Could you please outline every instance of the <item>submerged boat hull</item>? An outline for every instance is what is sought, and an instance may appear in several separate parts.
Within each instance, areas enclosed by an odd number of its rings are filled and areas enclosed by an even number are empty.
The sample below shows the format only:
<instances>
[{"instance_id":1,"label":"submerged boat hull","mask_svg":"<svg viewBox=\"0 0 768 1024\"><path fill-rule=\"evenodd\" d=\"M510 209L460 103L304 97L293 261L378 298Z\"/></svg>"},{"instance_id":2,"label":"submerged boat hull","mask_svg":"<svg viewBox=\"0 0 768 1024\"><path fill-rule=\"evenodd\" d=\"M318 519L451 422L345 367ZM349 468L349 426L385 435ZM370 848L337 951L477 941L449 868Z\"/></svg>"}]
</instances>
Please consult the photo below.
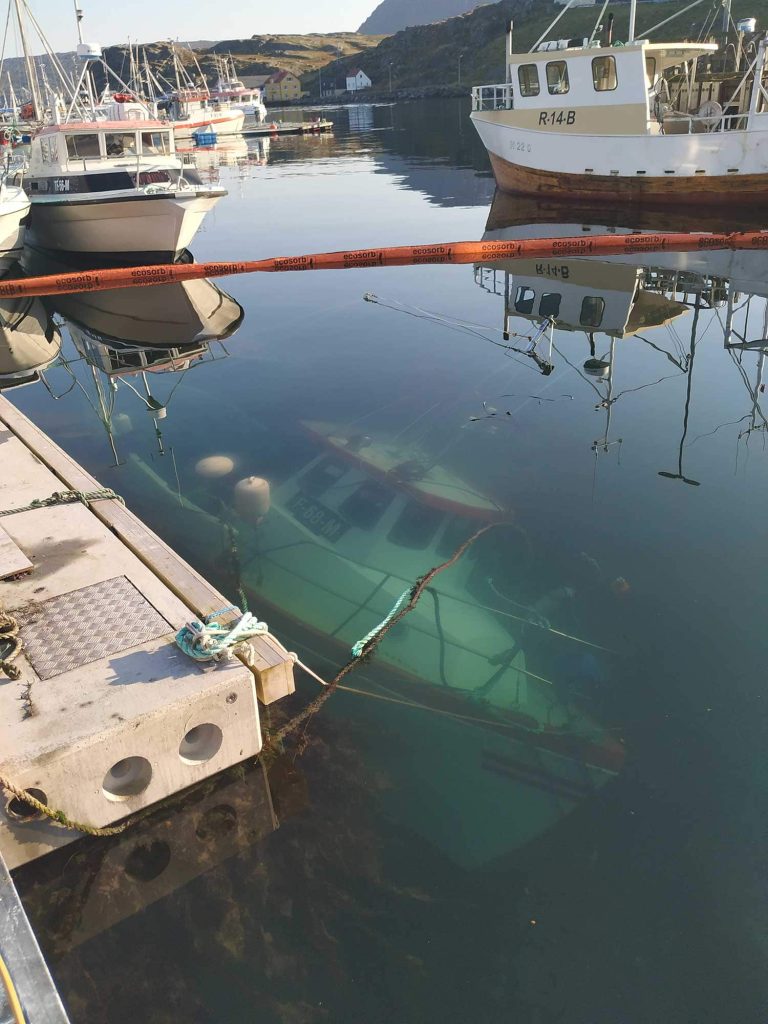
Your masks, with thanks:
<instances>
[{"instance_id":1,"label":"submerged boat hull","mask_svg":"<svg viewBox=\"0 0 768 1024\"><path fill-rule=\"evenodd\" d=\"M151 261L173 259L188 247L206 215L226 192L212 189L204 191L147 194L143 192L106 195L33 200L30 240L34 245L53 251L73 253L87 253L104 259L129 255L134 258L141 257Z\"/></svg>"}]
</instances>

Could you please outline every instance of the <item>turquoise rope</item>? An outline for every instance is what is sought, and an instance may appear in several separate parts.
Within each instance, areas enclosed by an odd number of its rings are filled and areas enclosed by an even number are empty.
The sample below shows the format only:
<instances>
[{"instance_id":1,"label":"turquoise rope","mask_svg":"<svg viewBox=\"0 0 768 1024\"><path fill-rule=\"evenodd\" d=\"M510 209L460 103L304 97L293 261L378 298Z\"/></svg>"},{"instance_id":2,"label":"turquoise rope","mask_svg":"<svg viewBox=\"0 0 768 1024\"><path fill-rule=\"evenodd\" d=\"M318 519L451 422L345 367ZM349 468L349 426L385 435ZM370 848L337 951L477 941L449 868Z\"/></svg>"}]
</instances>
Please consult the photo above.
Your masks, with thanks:
<instances>
[{"instance_id":1,"label":"turquoise rope","mask_svg":"<svg viewBox=\"0 0 768 1024\"><path fill-rule=\"evenodd\" d=\"M402 607L410 598L413 588L409 588L401 594L393 608L383 621L352 647L352 653L355 658L360 657L368 643L376 637L395 617Z\"/></svg>"},{"instance_id":2,"label":"turquoise rope","mask_svg":"<svg viewBox=\"0 0 768 1024\"><path fill-rule=\"evenodd\" d=\"M183 627L176 635L175 642L182 652L197 662L209 662L218 660L226 655L231 648L244 641L256 636L268 634L269 628L267 623L258 621L250 612L241 613L239 608L231 606L207 616L204 621L194 620ZM213 621L230 612L235 612L241 616L232 627L223 626Z\"/></svg>"}]
</instances>

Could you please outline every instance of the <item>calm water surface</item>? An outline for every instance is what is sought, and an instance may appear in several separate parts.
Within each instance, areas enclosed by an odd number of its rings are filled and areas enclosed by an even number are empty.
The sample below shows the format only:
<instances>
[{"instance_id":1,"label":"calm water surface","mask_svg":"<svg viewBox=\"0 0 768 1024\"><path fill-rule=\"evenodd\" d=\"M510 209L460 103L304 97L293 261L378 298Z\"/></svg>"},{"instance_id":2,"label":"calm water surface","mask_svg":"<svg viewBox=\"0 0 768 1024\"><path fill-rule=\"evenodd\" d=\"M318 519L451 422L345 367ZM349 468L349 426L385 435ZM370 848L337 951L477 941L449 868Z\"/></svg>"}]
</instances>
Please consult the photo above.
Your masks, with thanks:
<instances>
[{"instance_id":1,"label":"calm water surface","mask_svg":"<svg viewBox=\"0 0 768 1024\"><path fill-rule=\"evenodd\" d=\"M126 1022L524 1022L528 1024L763 1024L768 1017L766 852L768 804L765 612L768 458L761 382L768 265L764 254L706 254L616 260L379 269L237 278L152 299L127 293L63 300L47 309L63 324L63 359L46 371L46 384L10 392L16 403L234 600L241 590L291 648L328 677L406 586L485 522L500 521L419 605L312 725L301 757L292 745L270 769L278 831L254 770L197 794L189 805L116 842L83 846L21 872L20 883L74 1021ZM231 190L195 240L196 259L224 259L483 237L585 233L611 220L617 232L640 226L618 212L590 218L515 201L495 202L486 160L460 102L333 110L334 136L249 144L197 156L202 170ZM270 482L271 509L235 514L233 484L253 474ZM211 480L195 470L200 458L219 455L233 460L234 473ZM318 691L302 679L296 709ZM539 335L543 314L556 318L555 333Z\"/></svg>"}]
</instances>

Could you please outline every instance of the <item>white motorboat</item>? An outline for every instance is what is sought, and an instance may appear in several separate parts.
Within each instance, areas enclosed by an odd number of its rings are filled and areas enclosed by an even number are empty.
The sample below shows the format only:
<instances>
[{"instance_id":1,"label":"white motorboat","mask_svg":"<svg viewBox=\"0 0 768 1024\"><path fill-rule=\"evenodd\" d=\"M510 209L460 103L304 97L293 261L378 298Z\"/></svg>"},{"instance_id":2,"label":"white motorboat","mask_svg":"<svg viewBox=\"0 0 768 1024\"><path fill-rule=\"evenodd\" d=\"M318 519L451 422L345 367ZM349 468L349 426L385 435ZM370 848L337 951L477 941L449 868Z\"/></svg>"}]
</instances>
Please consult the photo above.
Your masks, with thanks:
<instances>
[{"instance_id":1,"label":"white motorboat","mask_svg":"<svg viewBox=\"0 0 768 1024\"><path fill-rule=\"evenodd\" d=\"M241 133L245 123L246 115L244 110L230 104L228 100L216 98L206 90L194 89L179 89L163 100L158 101L157 106L158 114L170 123L177 138L189 138L198 133L214 133L217 137L237 135Z\"/></svg>"},{"instance_id":2,"label":"white motorboat","mask_svg":"<svg viewBox=\"0 0 768 1024\"><path fill-rule=\"evenodd\" d=\"M60 332L40 299L0 299L0 392L37 382L40 378L40 373L56 359L60 351L62 341Z\"/></svg>"},{"instance_id":3,"label":"white motorboat","mask_svg":"<svg viewBox=\"0 0 768 1024\"><path fill-rule=\"evenodd\" d=\"M0 184L0 270L6 270L21 257L24 243L25 230L29 220L30 208L30 201L23 188L18 185L11 184L4 178Z\"/></svg>"},{"instance_id":4,"label":"white motorboat","mask_svg":"<svg viewBox=\"0 0 768 1024\"><path fill-rule=\"evenodd\" d=\"M72 121L43 127L32 141L28 175L23 184L32 202L31 243L47 249L75 254L87 254L101 259L129 257L153 262L174 259L187 248L206 215L227 192L223 187L204 185L195 171L185 167L175 152L174 134L167 125L144 118L122 118L121 105L116 103L112 121Z\"/></svg>"}]
</instances>

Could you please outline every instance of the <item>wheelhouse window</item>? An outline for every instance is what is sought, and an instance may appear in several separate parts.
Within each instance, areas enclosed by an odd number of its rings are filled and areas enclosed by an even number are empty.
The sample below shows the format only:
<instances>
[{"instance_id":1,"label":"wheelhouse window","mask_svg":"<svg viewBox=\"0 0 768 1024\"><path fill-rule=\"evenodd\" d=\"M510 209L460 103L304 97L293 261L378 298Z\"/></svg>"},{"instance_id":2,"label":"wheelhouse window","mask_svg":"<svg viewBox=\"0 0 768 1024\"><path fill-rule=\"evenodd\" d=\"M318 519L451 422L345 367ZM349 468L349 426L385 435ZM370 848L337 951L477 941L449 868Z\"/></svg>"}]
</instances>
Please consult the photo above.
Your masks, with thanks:
<instances>
[{"instance_id":1,"label":"wheelhouse window","mask_svg":"<svg viewBox=\"0 0 768 1024\"><path fill-rule=\"evenodd\" d=\"M72 159L95 158L99 158L100 154L99 137L97 133L91 133L87 134L72 134L66 136L68 157Z\"/></svg>"},{"instance_id":2,"label":"wheelhouse window","mask_svg":"<svg viewBox=\"0 0 768 1024\"><path fill-rule=\"evenodd\" d=\"M170 134L167 132L158 131L154 132L141 132L141 141L142 151L144 155L170 155Z\"/></svg>"},{"instance_id":3,"label":"wheelhouse window","mask_svg":"<svg viewBox=\"0 0 768 1024\"><path fill-rule=\"evenodd\" d=\"M549 93L553 95L562 95L568 93L569 89L569 81L567 65L565 61L553 61L546 64L546 73L548 89Z\"/></svg>"},{"instance_id":4,"label":"wheelhouse window","mask_svg":"<svg viewBox=\"0 0 768 1024\"><path fill-rule=\"evenodd\" d=\"M648 88L654 84L656 76L656 58L652 57L645 57L645 70Z\"/></svg>"},{"instance_id":5,"label":"wheelhouse window","mask_svg":"<svg viewBox=\"0 0 768 1024\"><path fill-rule=\"evenodd\" d=\"M526 97L537 96L540 91L540 87L538 71L536 64L521 65L518 69L518 77L521 96Z\"/></svg>"},{"instance_id":6,"label":"wheelhouse window","mask_svg":"<svg viewBox=\"0 0 768 1024\"><path fill-rule=\"evenodd\" d=\"M514 307L517 312L524 315L528 315L533 313L534 303L536 296L535 292L531 288L524 286L520 286L517 290L514 303Z\"/></svg>"},{"instance_id":7,"label":"wheelhouse window","mask_svg":"<svg viewBox=\"0 0 768 1024\"><path fill-rule=\"evenodd\" d=\"M545 317L551 317L556 319L559 316L562 296L557 293L544 293L541 298L539 309L540 316Z\"/></svg>"},{"instance_id":8,"label":"wheelhouse window","mask_svg":"<svg viewBox=\"0 0 768 1024\"><path fill-rule=\"evenodd\" d=\"M444 513L429 506L415 502L410 502L399 516L388 535L389 540L404 547L415 549L425 548L431 541L444 519Z\"/></svg>"},{"instance_id":9,"label":"wheelhouse window","mask_svg":"<svg viewBox=\"0 0 768 1024\"><path fill-rule=\"evenodd\" d=\"M43 137L40 142L41 156L42 161L47 164L56 162L57 152L56 140L52 137Z\"/></svg>"},{"instance_id":10,"label":"wheelhouse window","mask_svg":"<svg viewBox=\"0 0 768 1024\"><path fill-rule=\"evenodd\" d=\"M617 75L615 58L612 56L595 57L592 61L592 68L594 89L597 91L614 91L617 87Z\"/></svg>"},{"instance_id":11,"label":"wheelhouse window","mask_svg":"<svg viewBox=\"0 0 768 1024\"><path fill-rule=\"evenodd\" d=\"M600 327L603 318L605 307L605 302L600 296L586 296L582 303L580 315L580 326L596 329Z\"/></svg>"},{"instance_id":12,"label":"wheelhouse window","mask_svg":"<svg viewBox=\"0 0 768 1024\"><path fill-rule=\"evenodd\" d=\"M136 144L136 137L134 133L105 133L105 139L106 153L108 157L121 157L127 155L135 156L137 151Z\"/></svg>"},{"instance_id":13,"label":"wheelhouse window","mask_svg":"<svg viewBox=\"0 0 768 1024\"><path fill-rule=\"evenodd\" d=\"M395 497L395 492L375 481L366 480L339 506L339 510L352 525L362 528L370 529L377 524Z\"/></svg>"}]
</instances>

